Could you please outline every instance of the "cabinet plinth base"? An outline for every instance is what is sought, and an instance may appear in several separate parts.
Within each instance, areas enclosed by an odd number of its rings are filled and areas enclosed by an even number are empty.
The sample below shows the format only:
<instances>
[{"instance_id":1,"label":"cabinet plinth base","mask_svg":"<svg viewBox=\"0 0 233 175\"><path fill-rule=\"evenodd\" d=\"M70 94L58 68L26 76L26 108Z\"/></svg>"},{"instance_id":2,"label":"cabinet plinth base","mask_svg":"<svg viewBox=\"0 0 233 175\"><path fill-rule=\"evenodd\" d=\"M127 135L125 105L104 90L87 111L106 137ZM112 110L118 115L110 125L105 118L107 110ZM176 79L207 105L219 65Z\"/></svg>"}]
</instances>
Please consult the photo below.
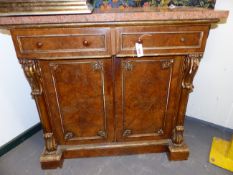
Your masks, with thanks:
<instances>
[{"instance_id":1,"label":"cabinet plinth base","mask_svg":"<svg viewBox=\"0 0 233 175\"><path fill-rule=\"evenodd\" d=\"M155 141L143 141L145 142L140 141L124 142L117 143L97 144L71 146L65 145L60 147L63 151L63 156L65 159L68 158L92 157L99 156L111 156L116 155L114 156L125 155L139 154L150 153L167 152L168 148L168 140L159 140Z\"/></svg>"},{"instance_id":2,"label":"cabinet plinth base","mask_svg":"<svg viewBox=\"0 0 233 175\"><path fill-rule=\"evenodd\" d=\"M41 154L40 160L42 169L50 169L61 168L63 164L63 159L78 158L86 157L105 156L111 156L116 155L114 156L124 155L139 154L152 153L167 152L169 160L184 160L188 159L189 153L188 145L184 144L181 146L176 146L172 144L170 139L166 139L164 140L139 141L125 142L115 143L95 144L73 145L59 145L57 151L49 153L45 151Z\"/></svg>"},{"instance_id":3,"label":"cabinet plinth base","mask_svg":"<svg viewBox=\"0 0 233 175\"><path fill-rule=\"evenodd\" d=\"M182 146L178 146L171 144L170 146L169 144L168 151L168 156L169 160L174 161L187 160L189 156L189 149L187 145L185 144L180 145Z\"/></svg>"},{"instance_id":4,"label":"cabinet plinth base","mask_svg":"<svg viewBox=\"0 0 233 175\"><path fill-rule=\"evenodd\" d=\"M59 149L56 151L49 153L44 149L44 150L40 158L41 168L44 169L54 169L59 167L61 168L63 164L63 154L61 150Z\"/></svg>"}]
</instances>

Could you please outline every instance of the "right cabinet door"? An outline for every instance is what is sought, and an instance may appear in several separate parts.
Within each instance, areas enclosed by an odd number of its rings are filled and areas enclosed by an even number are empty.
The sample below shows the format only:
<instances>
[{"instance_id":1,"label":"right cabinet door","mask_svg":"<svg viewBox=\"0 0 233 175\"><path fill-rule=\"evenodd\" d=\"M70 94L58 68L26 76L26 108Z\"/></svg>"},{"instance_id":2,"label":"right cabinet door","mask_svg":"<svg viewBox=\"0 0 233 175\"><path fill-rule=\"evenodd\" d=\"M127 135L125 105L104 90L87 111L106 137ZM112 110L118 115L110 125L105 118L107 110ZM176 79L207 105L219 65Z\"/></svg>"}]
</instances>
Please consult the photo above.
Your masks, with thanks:
<instances>
[{"instance_id":1,"label":"right cabinet door","mask_svg":"<svg viewBox=\"0 0 233 175\"><path fill-rule=\"evenodd\" d=\"M169 57L153 57L131 58L116 58L116 93L115 97L116 107L116 137L118 141L123 141L163 139L171 137L172 126L176 119L176 115L178 110L181 85L183 56L173 56Z\"/></svg>"}]
</instances>

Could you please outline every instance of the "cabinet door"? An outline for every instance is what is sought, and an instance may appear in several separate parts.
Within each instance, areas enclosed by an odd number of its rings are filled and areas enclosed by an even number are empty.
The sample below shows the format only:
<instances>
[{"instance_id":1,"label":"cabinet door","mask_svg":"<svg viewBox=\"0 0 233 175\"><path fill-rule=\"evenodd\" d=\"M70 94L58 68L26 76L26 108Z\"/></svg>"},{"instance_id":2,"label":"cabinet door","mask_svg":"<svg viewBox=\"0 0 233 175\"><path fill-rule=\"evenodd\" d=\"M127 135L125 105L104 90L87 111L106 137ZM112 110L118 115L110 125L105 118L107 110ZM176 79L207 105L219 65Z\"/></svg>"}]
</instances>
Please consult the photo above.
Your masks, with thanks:
<instances>
[{"instance_id":1,"label":"cabinet door","mask_svg":"<svg viewBox=\"0 0 233 175\"><path fill-rule=\"evenodd\" d=\"M113 119L112 106L112 82L111 59L93 60L83 60L75 61L77 60L61 61L40 61L39 64L41 68L44 90L45 90L46 98L50 111L50 117L53 129L59 143L62 144L73 144L88 143L108 141L113 138L113 128L111 125Z\"/></svg>"},{"instance_id":2,"label":"cabinet door","mask_svg":"<svg viewBox=\"0 0 233 175\"><path fill-rule=\"evenodd\" d=\"M142 58L134 58L118 59L116 62L117 67L116 74L116 91L117 135L117 140L128 140L163 139L171 137L172 124L175 119L179 100L180 80L182 57L144 57Z\"/></svg>"}]
</instances>

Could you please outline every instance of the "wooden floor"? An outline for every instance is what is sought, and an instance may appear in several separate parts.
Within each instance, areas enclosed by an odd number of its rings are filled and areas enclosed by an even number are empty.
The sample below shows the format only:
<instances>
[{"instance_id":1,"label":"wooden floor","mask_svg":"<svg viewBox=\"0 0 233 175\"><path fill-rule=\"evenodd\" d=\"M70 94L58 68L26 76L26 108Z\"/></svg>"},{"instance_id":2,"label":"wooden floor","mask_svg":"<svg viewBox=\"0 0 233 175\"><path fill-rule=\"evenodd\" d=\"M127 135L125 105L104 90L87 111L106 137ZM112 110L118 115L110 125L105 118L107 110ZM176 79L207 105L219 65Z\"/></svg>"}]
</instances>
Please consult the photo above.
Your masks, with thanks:
<instances>
[{"instance_id":1,"label":"wooden floor","mask_svg":"<svg viewBox=\"0 0 233 175\"><path fill-rule=\"evenodd\" d=\"M186 141L190 147L190 157L188 161L173 162L169 162L165 153L155 154L147 154L128 156L102 157L92 158L85 158L65 160L64 164L62 169L50 170L40 170L39 156L43 148L42 132L39 132L8 153L0 157L0 175L233 175L233 173L214 166L208 163L208 157L213 135L226 139L230 139L231 134L229 130L214 127L193 119L187 118L185 134Z\"/></svg>"}]
</instances>

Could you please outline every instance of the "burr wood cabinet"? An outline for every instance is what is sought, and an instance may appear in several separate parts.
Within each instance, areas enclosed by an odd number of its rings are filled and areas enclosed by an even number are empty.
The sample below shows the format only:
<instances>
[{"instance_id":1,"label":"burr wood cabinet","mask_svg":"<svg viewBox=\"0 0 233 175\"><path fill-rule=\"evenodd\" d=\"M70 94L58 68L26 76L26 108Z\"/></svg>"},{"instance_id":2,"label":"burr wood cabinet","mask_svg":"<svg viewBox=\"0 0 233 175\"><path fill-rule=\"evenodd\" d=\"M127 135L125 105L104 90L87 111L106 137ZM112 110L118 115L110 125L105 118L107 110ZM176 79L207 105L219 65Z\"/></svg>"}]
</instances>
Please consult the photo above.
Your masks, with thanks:
<instances>
[{"instance_id":1,"label":"burr wood cabinet","mask_svg":"<svg viewBox=\"0 0 233 175\"><path fill-rule=\"evenodd\" d=\"M189 155L189 150L183 139L184 125L184 118L189 94L193 89L192 82L203 54L211 24L219 22L217 17L197 19L165 20L139 19L132 22L130 18L119 16L113 12L108 14L102 19L101 14L96 13L80 17L81 22L45 24L41 22L9 26L16 51L18 57L32 90L32 95L37 105L44 133L45 147L40 159L42 168L56 168L62 166L63 159L70 158L158 152L167 152L169 160L186 160ZM137 57L135 50L135 43L143 44L144 57ZM96 15L100 18L90 18ZM86 22L82 21L84 17Z\"/></svg>"},{"instance_id":2,"label":"burr wood cabinet","mask_svg":"<svg viewBox=\"0 0 233 175\"><path fill-rule=\"evenodd\" d=\"M126 26L112 28L107 26L82 28L78 27L58 28L11 29L12 34L17 53L26 75L32 87L32 93L37 103L43 125L49 125L51 131L45 133L46 149L41 158L42 167L60 166L63 157L86 156L112 154L126 154L146 152L168 151L170 160L180 160L187 159L189 152L187 147L183 142L183 123L188 94L193 89L192 80L202 55L209 29L209 25L181 25ZM135 42L142 43L145 55L139 58L135 56ZM110 53L116 48L116 54Z\"/></svg>"}]
</instances>

